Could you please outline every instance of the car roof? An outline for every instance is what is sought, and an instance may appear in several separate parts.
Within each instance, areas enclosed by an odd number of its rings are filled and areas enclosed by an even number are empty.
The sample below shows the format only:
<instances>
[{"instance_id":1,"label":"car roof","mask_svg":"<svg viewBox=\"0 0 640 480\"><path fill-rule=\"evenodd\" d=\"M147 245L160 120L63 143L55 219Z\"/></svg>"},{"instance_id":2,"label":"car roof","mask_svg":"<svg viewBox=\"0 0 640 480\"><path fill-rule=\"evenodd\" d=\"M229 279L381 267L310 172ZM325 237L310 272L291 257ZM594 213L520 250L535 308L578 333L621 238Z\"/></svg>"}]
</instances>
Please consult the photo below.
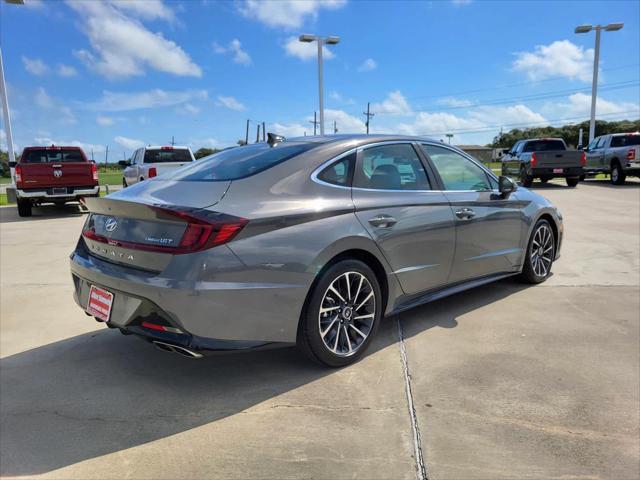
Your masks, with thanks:
<instances>
[{"instance_id":1,"label":"car roof","mask_svg":"<svg viewBox=\"0 0 640 480\"><path fill-rule=\"evenodd\" d=\"M288 138L284 142L314 143L325 144L353 143L354 146L387 141L424 141L436 143L444 143L428 137L406 135L384 134L335 134L337 135L313 136L307 136Z\"/></svg>"}]
</instances>

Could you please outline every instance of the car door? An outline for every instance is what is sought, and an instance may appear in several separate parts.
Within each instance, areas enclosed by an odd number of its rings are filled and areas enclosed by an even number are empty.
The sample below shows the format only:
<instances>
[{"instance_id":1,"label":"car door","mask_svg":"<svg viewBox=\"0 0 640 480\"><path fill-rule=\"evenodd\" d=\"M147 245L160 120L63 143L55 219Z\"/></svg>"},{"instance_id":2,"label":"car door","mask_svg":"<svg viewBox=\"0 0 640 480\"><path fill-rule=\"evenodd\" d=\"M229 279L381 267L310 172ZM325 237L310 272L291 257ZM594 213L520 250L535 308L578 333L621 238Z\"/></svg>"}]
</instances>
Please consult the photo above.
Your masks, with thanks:
<instances>
[{"instance_id":1,"label":"car door","mask_svg":"<svg viewBox=\"0 0 640 480\"><path fill-rule=\"evenodd\" d=\"M587 158L587 164L589 168L598 169L603 169L604 151L604 145L606 138L605 136L601 136L594 139L593 143L593 148L591 149Z\"/></svg>"},{"instance_id":2,"label":"car door","mask_svg":"<svg viewBox=\"0 0 640 480\"><path fill-rule=\"evenodd\" d=\"M414 294L439 287L445 284L449 275L454 255L454 220L448 201L442 192L432 189L433 173L425 169L425 162L418 152L419 148L411 142L383 142L358 149L352 189L352 196L356 209L356 216L377 244L392 268L406 294Z\"/></svg>"},{"instance_id":3,"label":"car door","mask_svg":"<svg viewBox=\"0 0 640 480\"><path fill-rule=\"evenodd\" d=\"M518 200L516 192L505 198L497 191L497 180L486 170L471 158L456 150L440 144L423 143L422 146L438 177L455 219L456 247L452 270L447 282L456 283L491 274L512 272L518 269L521 264L523 256L522 235L526 220L522 210L523 204Z\"/></svg>"},{"instance_id":4,"label":"car door","mask_svg":"<svg viewBox=\"0 0 640 480\"><path fill-rule=\"evenodd\" d=\"M138 159L140 155L140 149L137 149L132 156L131 165L126 168L124 172L125 180L126 178L127 185L132 185L138 182Z\"/></svg>"},{"instance_id":5,"label":"car door","mask_svg":"<svg viewBox=\"0 0 640 480\"><path fill-rule=\"evenodd\" d=\"M521 141L518 141L512 148L507 156L505 173L509 175L517 175L519 172L519 163L516 152L517 152L522 143Z\"/></svg>"}]
</instances>

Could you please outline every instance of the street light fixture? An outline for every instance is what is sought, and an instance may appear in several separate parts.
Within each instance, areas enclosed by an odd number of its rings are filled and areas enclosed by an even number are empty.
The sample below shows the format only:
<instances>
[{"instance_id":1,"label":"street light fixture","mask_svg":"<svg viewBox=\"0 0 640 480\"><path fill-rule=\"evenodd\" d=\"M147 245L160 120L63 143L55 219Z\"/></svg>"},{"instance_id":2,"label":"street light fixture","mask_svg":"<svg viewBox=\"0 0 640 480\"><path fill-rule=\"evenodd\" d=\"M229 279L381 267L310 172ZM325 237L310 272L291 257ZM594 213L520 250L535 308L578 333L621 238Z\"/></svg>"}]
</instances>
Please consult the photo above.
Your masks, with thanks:
<instances>
[{"instance_id":1,"label":"street light fixture","mask_svg":"<svg viewBox=\"0 0 640 480\"><path fill-rule=\"evenodd\" d=\"M324 37L308 34L299 35L299 41L305 43L317 42L318 50L318 77L319 99L319 110L320 134L324 136L324 109L323 86L323 45L335 45L340 42L340 38L337 36L330 36Z\"/></svg>"},{"instance_id":2,"label":"street light fixture","mask_svg":"<svg viewBox=\"0 0 640 480\"><path fill-rule=\"evenodd\" d=\"M593 30L596 30L595 43L594 62L592 88L591 110L590 115L589 138L589 144L595 136L595 117L597 93L598 71L599 65L600 43L600 34L602 30L607 31L616 31L622 29L624 25L623 23L611 23L605 26L588 24L577 26L574 30L576 34L587 33Z\"/></svg>"}]
</instances>

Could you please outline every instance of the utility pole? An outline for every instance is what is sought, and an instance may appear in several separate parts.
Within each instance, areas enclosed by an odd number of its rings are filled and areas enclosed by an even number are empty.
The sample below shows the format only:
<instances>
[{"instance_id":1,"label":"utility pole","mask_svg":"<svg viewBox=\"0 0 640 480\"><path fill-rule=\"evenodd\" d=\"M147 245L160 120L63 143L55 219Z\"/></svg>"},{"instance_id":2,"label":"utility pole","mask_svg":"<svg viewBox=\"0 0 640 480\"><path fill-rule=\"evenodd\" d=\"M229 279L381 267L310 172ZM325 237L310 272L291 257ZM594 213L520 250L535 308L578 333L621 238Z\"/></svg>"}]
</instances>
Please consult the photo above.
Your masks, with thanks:
<instances>
[{"instance_id":1,"label":"utility pole","mask_svg":"<svg viewBox=\"0 0 640 480\"><path fill-rule=\"evenodd\" d=\"M260 140L260 123L257 124L257 129L256 142L257 144Z\"/></svg>"},{"instance_id":2,"label":"utility pole","mask_svg":"<svg viewBox=\"0 0 640 480\"><path fill-rule=\"evenodd\" d=\"M375 114L370 112L370 102L368 102L367 105L367 111L362 114L366 116L366 123L365 121L366 129L366 134L369 134L370 120Z\"/></svg>"},{"instance_id":3,"label":"utility pole","mask_svg":"<svg viewBox=\"0 0 640 480\"><path fill-rule=\"evenodd\" d=\"M171 142L172 148L175 144L174 137L172 134L172 138Z\"/></svg>"},{"instance_id":4,"label":"utility pole","mask_svg":"<svg viewBox=\"0 0 640 480\"><path fill-rule=\"evenodd\" d=\"M251 119L247 119L246 124L245 141L245 145L248 145L249 126L250 120Z\"/></svg>"},{"instance_id":5,"label":"utility pole","mask_svg":"<svg viewBox=\"0 0 640 480\"><path fill-rule=\"evenodd\" d=\"M334 132L332 133L336 134L338 133L337 124L336 120L334 120Z\"/></svg>"},{"instance_id":6,"label":"utility pole","mask_svg":"<svg viewBox=\"0 0 640 480\"><path fill-rule=\"evenodd\" d=\"M106 146L105 155L105 166L107 163L108 159L108 155L109 149L108 145Z\"/></svg>"},{"instance_id":7,"label":"utility pole","mask_svg":"<svg viewBox=\"0 0 640 480\"><path fill-rule=\"evenodd\" d=\"M5 130L9 162L15 162L15 157L12 134L8 101L5 79L4 78L4 72L2 60L2 52L0 48L0 95L2 104L4 128ZM15 177L13 166L10 170L12 181ZM13 165L13 163L9 164Z\"/></svg>"},{"instance_id":8,"label":"utility pole","mask_svg":"<svg viewBox=\"0 0 640 480\"><path fill-rule=\"evenodd\" d=\"M94 151L92 147L91 149L91 159L93 163L94 160Z\"/></svg>"},{"instance_id":9,"label":"utility pole","mask_svg":"<svg viewBox=\"0 0 640 480\"><path fill-rule=\"evenodd\" d=\"M317 112L314 111L314 120L309 122L312 123L314 127L314 136L316 136L317 132L317 130L316 129L318 124L320 124L320 122L318 122L316 116ZM322 132L322 129L321 130Z\"/></svg>"},{"instance_id":10,"label":"utility pole","mask_svg":"<svg viewBox=\"0 0 640 480\"><path fill-rule=\"evenodd\" d=\"M265 141L266 141L266 129L265 122L262 122L262 140Z\"/></svg>"}]
</instances>

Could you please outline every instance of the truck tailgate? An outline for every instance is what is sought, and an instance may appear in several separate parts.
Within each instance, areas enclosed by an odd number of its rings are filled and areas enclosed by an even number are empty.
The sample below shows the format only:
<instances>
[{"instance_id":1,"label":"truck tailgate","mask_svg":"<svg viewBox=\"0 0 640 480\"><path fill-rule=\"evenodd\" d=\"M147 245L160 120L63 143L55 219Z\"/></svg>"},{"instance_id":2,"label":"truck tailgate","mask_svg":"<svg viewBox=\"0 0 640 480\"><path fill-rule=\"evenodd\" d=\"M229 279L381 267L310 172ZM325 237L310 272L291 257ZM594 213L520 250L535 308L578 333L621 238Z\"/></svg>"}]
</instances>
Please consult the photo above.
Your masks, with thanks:
<instances>
[{"instance_id":1,"label":"truck tailgate","mask_svg":"<svg viewBox=\"0 0 640 480\"><path fill-rule=\"evenodd\" d=\"M62 162L60 163L21 163L22 177L22 182L25 188L49 187L64 186L91 186L97 183L93 180L92 163L88 162Z\"/></svg>"},{"instance_id":2,"label":"truck tailgate","mask_svg":"<svg viewBox=\"0 0 640 480\"><path fill-rule=\"evenodd\" d=\"M536 152L537 168L562 168L579 167L582 165L581 161L583 153L584 152L567 150L568 151L558 151Z\"/></svg>"}]
</instances>

